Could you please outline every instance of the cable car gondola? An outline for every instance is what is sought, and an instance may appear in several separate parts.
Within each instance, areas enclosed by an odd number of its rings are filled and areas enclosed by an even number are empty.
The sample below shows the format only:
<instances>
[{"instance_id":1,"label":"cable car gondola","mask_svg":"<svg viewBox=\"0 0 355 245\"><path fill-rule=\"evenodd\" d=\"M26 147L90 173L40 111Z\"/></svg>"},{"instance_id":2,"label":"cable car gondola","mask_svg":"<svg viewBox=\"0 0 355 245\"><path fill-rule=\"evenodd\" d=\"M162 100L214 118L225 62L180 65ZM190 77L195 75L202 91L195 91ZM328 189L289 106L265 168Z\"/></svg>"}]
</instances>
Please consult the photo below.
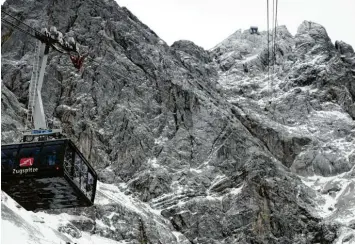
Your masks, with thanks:
<instances>
[{"instance_id":1,"label":"cable car gondola","mask_svg":"<svg viewBox=\"0 0 355 245\"><path fill-rule=\"evenodd\" d=\"M97 174L70 139L63 138L45 141L29 142L25 142L17 144L2 145L1 152L2 190L9 194L11 197L27 210L51 209L77 207L91 206L94 202L97 178Z\"/></svg>"},{"instance_id":2,"label":"cable car gondola","mask_svg":"<svg viewBox=\"0 0 355 245\"><path fill-rule=\"evenodd\" d=\"M61 39L56 38L63 35L56 35L52 36L48 31L39 32L2 10L2 13L15 20L6 20L2 18L9 25L37 39L37 44L35 48L35 56L31 80L29 88L29 96L27 120L30 129L23 132L23 142L19 143L9 144L1 146L1 188L11 197L27 210L35 210L91 206L94 202L97 182L97 174L92 167L72 141L64 136L61 129L48 129L42 103L41 92L48 54L51 48L61 52L72 53L70 52L78 53L76 44L70 45Z\"/></svg>"}]
</instances>

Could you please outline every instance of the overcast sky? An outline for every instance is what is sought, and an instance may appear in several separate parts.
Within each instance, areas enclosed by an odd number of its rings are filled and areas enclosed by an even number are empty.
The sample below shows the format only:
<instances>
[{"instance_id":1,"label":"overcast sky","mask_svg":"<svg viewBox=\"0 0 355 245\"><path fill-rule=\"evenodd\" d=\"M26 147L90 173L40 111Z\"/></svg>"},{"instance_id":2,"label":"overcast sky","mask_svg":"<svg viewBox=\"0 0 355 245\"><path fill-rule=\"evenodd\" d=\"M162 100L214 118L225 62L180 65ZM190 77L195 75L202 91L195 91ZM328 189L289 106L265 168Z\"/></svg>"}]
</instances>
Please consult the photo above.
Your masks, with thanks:
<instances>
[{"instance_id":1,"label":"overcast sky","mask_svg":"<svg viewBox=\"0 0 355 245\"><path fill-rule=\"evenodd\" d=\"M170 45L177 40L183 39L190 40L206 49L210 49L239 29L247 29L252 25L258 26L260 30L266 30L267 25L266 8L267 0L116 0L120 6L125 6L143 22L148 26ZM342 40L350 44L355 48L355 0L278 0L278 21L279 25L286 25L290 32L294 35L303 20L308 20L316 22L325 27L333 43L337 40ZM271 7L274 0L269 0Z\"/></svg>"},{"instance_id":2,"label":"overcast sky","mask_svg":"<svg viewBox=\"0 0 355 245\"><path fill-rule=\"evenodd\" d=\"M260 30L266 30L267 23L266 12L266 4L267 0L116 0L120 6L125 6L154 31L164 40L170 45L175 41L182 39L190 40L206 49L210 49L239 29L247 29L252 25L258 26ZM342 40L350 44L355 48L355 29L353 25L355 24L355 0L278 0L278 21L279 25L286 25L290 32L294 35L303 20L308 20L316 22L325 27L333 43L337 40ZM274 0L269 0L271 7ZM2 4L5 0L0 0Z\"/></svg>"}]
</instances>

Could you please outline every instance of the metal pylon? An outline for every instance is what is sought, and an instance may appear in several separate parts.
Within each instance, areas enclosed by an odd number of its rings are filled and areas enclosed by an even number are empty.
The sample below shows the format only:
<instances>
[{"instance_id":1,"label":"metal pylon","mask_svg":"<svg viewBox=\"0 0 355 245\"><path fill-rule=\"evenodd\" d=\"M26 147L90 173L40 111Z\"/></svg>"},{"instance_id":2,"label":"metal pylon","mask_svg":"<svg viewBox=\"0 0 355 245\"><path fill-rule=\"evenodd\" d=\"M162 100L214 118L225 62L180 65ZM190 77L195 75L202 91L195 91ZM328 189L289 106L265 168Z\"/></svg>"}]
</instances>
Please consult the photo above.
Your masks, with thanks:
<instances>
[{"instance_id":1,"label":"metal pylon","mask_svg":"<svg viewBox=\"0 0 355 245\"><path fill-rule=\"evenodd\" d=\"M37 41L35 48L35 54L33 67L31 79L29 87L29 100L28 105L27 120L28 128L32 128L33 126L33 115L36 97L36 93L39 77L40 68L39 51L41 47L41 42Z\"/></svg>"}]
</instances>

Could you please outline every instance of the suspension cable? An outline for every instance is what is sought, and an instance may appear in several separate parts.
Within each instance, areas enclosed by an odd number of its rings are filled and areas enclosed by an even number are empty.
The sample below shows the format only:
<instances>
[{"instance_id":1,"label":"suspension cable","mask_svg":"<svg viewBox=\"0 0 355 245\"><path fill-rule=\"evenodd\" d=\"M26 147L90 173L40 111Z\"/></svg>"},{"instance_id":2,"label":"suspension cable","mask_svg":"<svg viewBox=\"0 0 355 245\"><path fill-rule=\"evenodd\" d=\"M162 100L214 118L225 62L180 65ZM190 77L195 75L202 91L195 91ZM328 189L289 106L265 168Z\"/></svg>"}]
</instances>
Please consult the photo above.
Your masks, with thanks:
<instances>
[{"instance_id":1,"label":"suspension cable","mask_svg":"<svg viewBox=\"0 0 355 245\"><path fill-rule=\"evenodd\" d=\"M275 22L274 26L275 24L274 35L275 40L274 43L274 66L276 63L276 46L277 30L277 14L278 4L278 0L276 0L275 18Z\"/></svg>"},{"instance_id":2,"label":"suspension cable","mask_svg":"<svg viewBox=\"0 0 355 245\"><path fill-rule=\"evenodd\" d=\"M275 24L274 26L275 20L275 0L273 0L272 13L272 34L271 32L272 38L272 57L271 55L272 61L272 76L274 73L274 65L275 49L274 51L275 45L275 35L274 37L275 29Z\"/></svg>"},{"instance_id":3,"label":"suspension cable","mask_svg":"<svg viewBox=\"0 0 355 245\"><path fill-rule=\"evenodd\" d=\"M3 17L1 17L1 20L5 22L4 23L11 27L16 29L36 39L38 39L37 37L28 31L21 28L19 25L22 24L25 26L26 26L32 30L37 34L42 34L34 28L26 24L22 21L15 17L10 14L6 13L3 9L2 12L3 13L9 16L13 19L19 22L18 24L15 24L10 21L7 20ZM120 77L124 79L126 78L125 76L120 74L115 71L112 70L110 66L97 61L93 58L91 57L86 58L91 62L96 63L97 65L105 67L108 70L106 71L112 72ZM52 46L55 50L61 53L65 54L70 55L69 53L64 53ZM112 54L113 56L117 56L116 55L106 49L105 48L105 53L107 52Z\"/></svg>"},{"instance_id":4,"label":"suspension cable","mask_svg":"<svg viewBox=\"0 0 355 245\"><path fill-rule=\"evenodd\" d=\"M17 24L17 25L13 23L12 22L7 20L3 17L0 19L2 20L4 24L8 25L8 26L16 29L21 32L34 38L37 39L36 36L35 36L29 32L23 29ZM93 58L89 57L88 59L92 62L98 64L99 66L103 65L109 67L106 65L98 62ZM124 78L124 76L119 74L116 72L114 72L114 73L122 78ZM27 26L38 33L38 31L29 26L25 24ZM23 22L17 19L17 21L22 22L19 24L23 23ZM57 49L55 49L55 50L61 52ZM111 71L112 73L112 69L108 69ZM110 52L109 52L109 53L113 54ZM62 51L61 53L63 53Z\"/></svg>"},{"instance_id":5,"label":"suspension cable","mask_svg":"<svg viewBox=\"0 0 355 245\"><path fill-rule=\"evenodd\" d=\"M270 46L269 48L270 43L269 30L269 0L267 0L267 62L268 78L268 82L269 80L270 74L269 67L270 51Z\"/></svg>"},{"instance_id":6,"label":"suspension cable","mask_svg":"<svg viewBox=\"0 0 355 245\"><path fill-rule=\"evenodd\" d=\"M32 30L37 34L40 34L37 30L25 23L19 19L8 13L3 10L1 10L2 13L17 21L21 24L22 24Z\"/></svg>"},{"instance_id":7,"label":"suspension cable","mask_svg":"<svg viewBox=\"0 0 355 245\"><path fill-rule=\"evenodd\" d=\"M37 38L34 35L27 31L21 28L17 25L3 18L1 18L2 21L9 26L13 28L15 28L24 33L34 38Z\"/></svg>"}]
</instances>

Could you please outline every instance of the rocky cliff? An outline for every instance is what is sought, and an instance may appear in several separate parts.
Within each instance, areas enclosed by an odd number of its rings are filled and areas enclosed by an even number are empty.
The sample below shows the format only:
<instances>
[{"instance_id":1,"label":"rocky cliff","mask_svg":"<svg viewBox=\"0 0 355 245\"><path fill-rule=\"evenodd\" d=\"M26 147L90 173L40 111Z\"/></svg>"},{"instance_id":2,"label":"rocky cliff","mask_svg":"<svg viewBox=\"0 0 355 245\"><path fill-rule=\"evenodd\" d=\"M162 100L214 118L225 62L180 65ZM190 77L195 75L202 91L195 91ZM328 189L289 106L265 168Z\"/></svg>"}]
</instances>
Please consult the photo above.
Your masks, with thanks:
<instances>
[{"instance_id":1,"label":"rocky cliff","mask_svg":"<svg viewBox=\"0 0 355 245\"><path fill-rule=\"evenodd\" d=\"M50 54L42 93L47 117L54 127L62 127L64 131L78 146L99 173L100 183L96 206L84 209L47 211L51 216L64 212L76 217L57 229L70 238L79 236L73 231L78 230L119 241L138 243L314 243L355 242L355 102L355 55L351 46L338 40L334 45L321 25L306 21L301 24L296 35L292 36L285 27L277 28L276 48L268 57L266 32L253 36L247 31L237 31L209 52L188 41L177 41L170 47L128 10L109 0L14 1L8 0L1 8L37 29L54 25L67 36L75 36L82 50L91 54L81 75L72 66L68 57L54 52ZM18 141L25 124L26 104L35 43L31 37L2 25L2 42L2 144Z\"/></svg>"}]
</instances>

